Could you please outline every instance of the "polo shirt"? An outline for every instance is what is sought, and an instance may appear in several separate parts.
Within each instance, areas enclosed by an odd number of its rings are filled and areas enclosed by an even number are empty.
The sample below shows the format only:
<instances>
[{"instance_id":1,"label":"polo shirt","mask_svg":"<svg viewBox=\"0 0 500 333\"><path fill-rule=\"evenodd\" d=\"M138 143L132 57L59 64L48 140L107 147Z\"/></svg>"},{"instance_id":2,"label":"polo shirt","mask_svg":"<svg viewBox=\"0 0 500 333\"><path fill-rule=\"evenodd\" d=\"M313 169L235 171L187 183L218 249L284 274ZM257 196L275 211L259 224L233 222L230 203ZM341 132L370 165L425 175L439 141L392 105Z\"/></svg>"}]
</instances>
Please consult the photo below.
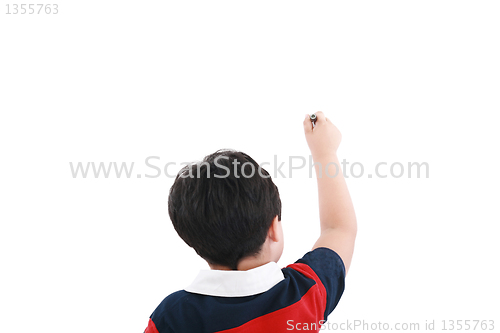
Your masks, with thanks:
<instances>
[{"instance_id":1,"label":"polo shirt","mask_svg":"<svg viewBox=\"0 0 500 333\"><path fill-rule=\"evenodd\" d=\"M190 285L184 289L168 295L151 314L145 333L196 332L252 333L257 332L289 332L295 330L319 331L322 325L338 303L344 290L345 268L342 260L336 252L323 246L310 251L294 263L282 268L273 262L245 271L202 270Z\"/></svg>"}]
</instances>

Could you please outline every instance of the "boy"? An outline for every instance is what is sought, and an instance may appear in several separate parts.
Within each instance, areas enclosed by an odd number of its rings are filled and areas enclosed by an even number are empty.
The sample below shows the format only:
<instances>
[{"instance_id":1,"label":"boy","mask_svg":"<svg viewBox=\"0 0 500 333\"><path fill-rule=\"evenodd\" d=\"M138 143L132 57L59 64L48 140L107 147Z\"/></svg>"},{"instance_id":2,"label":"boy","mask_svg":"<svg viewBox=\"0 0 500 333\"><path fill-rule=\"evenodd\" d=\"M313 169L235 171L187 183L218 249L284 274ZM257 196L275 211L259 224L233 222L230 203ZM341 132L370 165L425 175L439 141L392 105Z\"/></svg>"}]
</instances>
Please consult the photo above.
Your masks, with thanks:
<instances>
[{"instance_id":1,"label":"boy","mask_svg":"<svg viewBox=\"0 0 500 333\"><path fill-rule=\"evenodd\" d=\"M283 249L283 233L281 223L281 203L278 190L267 173L250 157L242 152L230 151L219 151L206 157L203 162L184 167L179 173L171 189L168 202L169 214L175 229L181 238L209 263L211 270L202 270L189 286L166 297L151 315L145 333L186 332L289 332L295 330L319 331L322 325L338 303L344 289L344 280L351 261L357 229L357 223L351 199L342 173L336 152L341 140L341 134L322 112L317 112L314 128L307 114L303 123L306 139L314 161L318 186L321 235L311 250L293 264L281 269L277 264Z\"/></svg>"}]
</instances>

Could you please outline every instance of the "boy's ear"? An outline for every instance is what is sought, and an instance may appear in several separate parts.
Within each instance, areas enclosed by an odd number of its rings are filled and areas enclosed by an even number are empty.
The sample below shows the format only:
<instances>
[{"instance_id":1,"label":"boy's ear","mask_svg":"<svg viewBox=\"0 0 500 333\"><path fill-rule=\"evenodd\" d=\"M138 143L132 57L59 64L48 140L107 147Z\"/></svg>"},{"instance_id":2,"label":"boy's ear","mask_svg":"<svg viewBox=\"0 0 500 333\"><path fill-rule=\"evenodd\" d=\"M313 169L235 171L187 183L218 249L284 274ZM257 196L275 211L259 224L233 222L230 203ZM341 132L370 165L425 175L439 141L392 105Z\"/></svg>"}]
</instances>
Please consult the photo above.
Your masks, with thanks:
<instances>
[{"instance_id":1,"label":"boy's ear","mask_svg":"<svg viewBox=\"0 0 500 333\"><path fill-rule=\"evenodd\" d=\"M268 232L268 236L272 241L277 242L279 241L280 234L279 231L279 225L280 221L278 219L278 215L276 215L272 222Z\"/></svg>"}]
</instances>

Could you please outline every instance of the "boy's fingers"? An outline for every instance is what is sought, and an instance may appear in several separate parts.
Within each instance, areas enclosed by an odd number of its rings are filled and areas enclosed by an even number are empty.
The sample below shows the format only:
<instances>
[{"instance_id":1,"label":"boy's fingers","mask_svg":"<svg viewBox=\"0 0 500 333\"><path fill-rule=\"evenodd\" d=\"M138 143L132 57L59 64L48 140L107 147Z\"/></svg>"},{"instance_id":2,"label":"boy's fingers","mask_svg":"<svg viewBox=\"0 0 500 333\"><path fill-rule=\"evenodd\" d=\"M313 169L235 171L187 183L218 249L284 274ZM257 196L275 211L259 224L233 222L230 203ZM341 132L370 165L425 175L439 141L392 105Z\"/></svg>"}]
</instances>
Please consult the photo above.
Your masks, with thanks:
<instances>
[{"instance_id":1,"label":"boy's fingers","mask_svg":"<svg viewBox=\"0 0 500 333\"><path fill-rule=\"evenodd\" d=\"M326 121L326 118L323 112L322 111L319 111L315 112L315 113L317 117L316 123L321 123Z\"/></svg>"},{"instance_id":2,"label":"boy's fingers","mask_svg":"<svg viewBox=\"0 0 500 333\"><path fill-rule=\"evenodd\" d=\"M313 127L312 123L310 119L310 115L308 114L306 114L303 123L305 133L307 133L312 132L313 128Z\"/></svg>"},{"instance_id":3,"label":"boy's fingers","mask_svg":"<svg viewBox=\"0 0 500 333\"><path fill-rule=\"evenodd\" d=\"M316 112L315 113L316 117L315 124L317 126L319 124L330 122L330 120L326 118L323 112L322 111L318 111ZM310 115L307 114L305 118L303 123L305 132L311 132L313 131L313 127L312 123L310 119Z\"/></svg>"}]
</instances>

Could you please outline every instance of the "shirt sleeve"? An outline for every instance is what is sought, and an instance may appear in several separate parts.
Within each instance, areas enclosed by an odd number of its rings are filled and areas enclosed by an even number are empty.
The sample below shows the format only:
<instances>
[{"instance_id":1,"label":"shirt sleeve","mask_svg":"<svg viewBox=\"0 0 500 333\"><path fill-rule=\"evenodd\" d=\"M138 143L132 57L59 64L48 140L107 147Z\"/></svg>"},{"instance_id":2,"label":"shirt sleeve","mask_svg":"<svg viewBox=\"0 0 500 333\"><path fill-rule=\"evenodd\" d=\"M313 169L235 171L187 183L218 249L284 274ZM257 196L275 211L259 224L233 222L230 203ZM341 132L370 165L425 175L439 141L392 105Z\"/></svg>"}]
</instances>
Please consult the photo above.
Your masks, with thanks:
<instances>
[{"instance_id":1,"label":"shirt sleeve","mask_svg":"<svg viewBox=\"0 0 500 333\"><path fill-rule=\"evenodd\" d=\"M337 305L343 293L345 286L345 266L340 256L334 251L325 247L319 247L307 253L300 259L295 262L305 264L313 270L319 278L325 288L327 294L326 301L326 306L324 314L325 321Z\"/></svg>"},{"instance_id":2,"label":"shirt sleeve","mask_svg":"<svg viewBox=\"0 0 500 333\"><path fill-rule=\"evenodd\" d=\"M150 317L147 328L145 329L144 333L159 333L159 332L156 327L155 323L153 322L151 318Z\"/></svg>"}]
</instances>

